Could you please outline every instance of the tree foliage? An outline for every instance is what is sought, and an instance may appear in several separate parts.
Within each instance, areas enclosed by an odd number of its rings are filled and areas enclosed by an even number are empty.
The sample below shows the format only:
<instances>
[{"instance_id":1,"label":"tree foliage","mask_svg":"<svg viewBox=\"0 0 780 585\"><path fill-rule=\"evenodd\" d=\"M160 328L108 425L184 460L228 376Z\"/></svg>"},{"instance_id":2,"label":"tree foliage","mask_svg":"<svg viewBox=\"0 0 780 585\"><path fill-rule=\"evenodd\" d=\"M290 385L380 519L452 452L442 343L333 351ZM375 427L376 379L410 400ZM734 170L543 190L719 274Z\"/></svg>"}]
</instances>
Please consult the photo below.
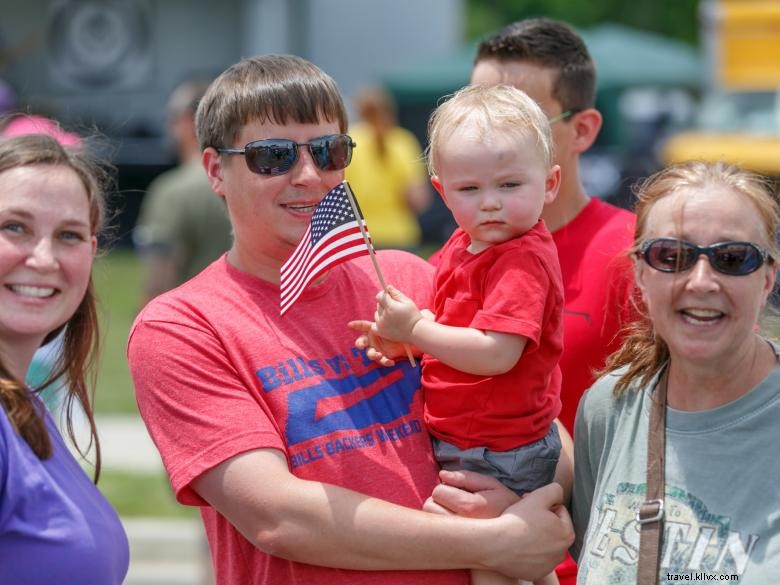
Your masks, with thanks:
<instances>
[{"instance_id":1,"label":"tree foliage","mask_svg":"<svg viewBox=\"0 0 780 585\"><path fill-rule=\"evenodd\" d=\"M698 16L698 0L467 0L466 24L468 39L479 39L516 20L531 17L547 17L565 21L578 28L585 29L607 22L616 22L638 29L651 31L679 39L694 45L698 42L699 23Z\"/></svg>"}]
</instances>

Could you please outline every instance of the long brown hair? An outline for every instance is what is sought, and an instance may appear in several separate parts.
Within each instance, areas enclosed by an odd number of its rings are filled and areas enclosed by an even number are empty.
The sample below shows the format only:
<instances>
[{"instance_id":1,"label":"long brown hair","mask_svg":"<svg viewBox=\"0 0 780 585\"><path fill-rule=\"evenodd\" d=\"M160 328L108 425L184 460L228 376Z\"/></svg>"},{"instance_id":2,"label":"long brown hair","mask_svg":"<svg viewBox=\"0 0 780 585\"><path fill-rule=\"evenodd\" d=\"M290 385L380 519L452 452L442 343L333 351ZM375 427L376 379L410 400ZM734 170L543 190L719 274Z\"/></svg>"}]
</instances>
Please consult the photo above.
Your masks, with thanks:
<instances>
[{"instance_id":1,"label":"long brown hair","mask_svg":"<svg viewBox=\"0 0 780 585\"><path fill-rule=\"evenodd\" d=\"M755 206L762 220L763 238L762 244L769 252L772 264L776 264L780 255L776 241L776 235L780 219L778 204L768 181L762 177L731 164L720 162L713 163L697 161L691 161L663 169L642 182L637 190L637 202L635 210L637 217L634 244L629 253L636 254L645 236L649 212L657 202L682 188L704 189L718 186L727 188L746 197ZM615 384L614 393L619 395L633 386L636 380L643 387L661 370L669 358L669 349L665 342L656 332L644 306L640 302L639 311L641 318L625 327L625 340L621 348L608 358L604 372L612 372L623 367L628 367Z\"/></svg>"},{"instance_id":2,"label":"long brown hair","mask_svg":"<svg viewBox=\"0 0 780 585\"><path fill-rule=\"evenodd\" d=\"M86 450L95 445L95 482L99 477L101 462L99 441L95 425L92 400L96 377L95 367L100 343L96 303L91 277L84 297L69 321L46 336L44 343L51 341L64 329L63 347L52 371L44 383L33 391L38 392L60 380L66 383L67 391L65 406L68 435L76 443L72 419L73 401L78 402L86 415L90 428L90 442ZM106 172L83 153L63 146L53 138L40 134L15 137L0 140L0 173L19 167L35 165L46 165L67 167L75 172L82 182L89 200L91 233L96 236L103 227L105 209L103 188ZM41 460L52 456L52 444L44 422L43 414L33 400L23 380L17 380L0 359L0 403L17 431Z\"/></svg>"}]
</instances>

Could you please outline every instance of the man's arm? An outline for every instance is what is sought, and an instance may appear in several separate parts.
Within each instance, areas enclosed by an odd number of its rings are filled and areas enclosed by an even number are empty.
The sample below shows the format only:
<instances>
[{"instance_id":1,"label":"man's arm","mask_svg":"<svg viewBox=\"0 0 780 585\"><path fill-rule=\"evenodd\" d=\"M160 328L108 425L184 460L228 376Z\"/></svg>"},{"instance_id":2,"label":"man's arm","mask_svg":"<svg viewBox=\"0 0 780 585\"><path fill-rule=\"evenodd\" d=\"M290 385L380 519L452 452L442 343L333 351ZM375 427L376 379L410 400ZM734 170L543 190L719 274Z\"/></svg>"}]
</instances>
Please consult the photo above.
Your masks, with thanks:
<instances>
[{"instance_id":1,"label":"man's arm","mask_svg":"<svg viewBox=\"0 0 780 585\"><path fill-rule=\"evenodd\" d=\"M258 548L272 555L316 565L361 570L430 570L468 568L492 569L519 578L534 579L546 574L563 556L573 537L571 522L563 507L560 486L552 485L537 491L509 507L498 519L482 520L433 514L396 505L329 484L301 479L291 474L283 453L272 449L252 451L233 457L193 480L193 488Z\"/></svg>"},{"instance_id":2,"label":"man's arm","mask_svg":"<svg viewBox=\"0 0 780 585\"><path fill-rule=\"evenodd\" d=\"M397 289L388 285L387 291L379 294L377 299L376 330L381 337L413 345L425 353L460 371L476 375L489 376L505 373L518 362L528 339L520 335L481 330L469 327L458 327L446 325L425 318L412 301Z\"/></svg>"}]
</instances>

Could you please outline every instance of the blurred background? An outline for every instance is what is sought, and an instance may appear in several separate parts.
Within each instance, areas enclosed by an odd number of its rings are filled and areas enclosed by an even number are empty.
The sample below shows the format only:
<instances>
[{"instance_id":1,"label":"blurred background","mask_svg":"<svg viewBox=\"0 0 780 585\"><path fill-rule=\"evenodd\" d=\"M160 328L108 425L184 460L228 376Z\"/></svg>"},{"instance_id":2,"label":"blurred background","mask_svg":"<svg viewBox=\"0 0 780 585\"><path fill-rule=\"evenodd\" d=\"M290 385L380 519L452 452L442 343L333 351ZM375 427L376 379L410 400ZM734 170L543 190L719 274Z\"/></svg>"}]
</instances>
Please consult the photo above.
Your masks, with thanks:
<instances>
[{"instance_id":1,"label":"blurred background","mask_svg":"<svg viewBox=\"0 0 780 585\"><path fill-rule=\"evenodd\" d=\"M598 103L606 121L595 146L582 158L582 171L589 193L628 208L632 204L631 185L664 164L689 158L726 159L775 178L780 174L780 0L591 0L587 3L558 0L220 0L3 0L0 22L0 115L41 115L56 120L116 167L116 186L111 198L115 230L111 250L99 260L95 271L106 337L97 393L98 428L103 438L105 469L100 486L120 512L132 539L132 561L127 583L209 583L208 559L196 511L175 505L157 455L139 422L125 359L125 341L131 322L145 300L143 266L132 237L150 182L182 160L172 128L170 97L175 87L189 78L211 78L244 56L274 52L294 53L313 61L336 79L350 108L351 122L357 121L356 99L364 88L382 87L394 104L395 121L425 147L425 124L438 100L467 83L476 45L483 37L518 19L540 15L568 21L581 32L598 67ZM421 238L412 246L425 254L447 238L453 226L446 210L430 192L414 210Z\"/></svg>"}]
</instances>

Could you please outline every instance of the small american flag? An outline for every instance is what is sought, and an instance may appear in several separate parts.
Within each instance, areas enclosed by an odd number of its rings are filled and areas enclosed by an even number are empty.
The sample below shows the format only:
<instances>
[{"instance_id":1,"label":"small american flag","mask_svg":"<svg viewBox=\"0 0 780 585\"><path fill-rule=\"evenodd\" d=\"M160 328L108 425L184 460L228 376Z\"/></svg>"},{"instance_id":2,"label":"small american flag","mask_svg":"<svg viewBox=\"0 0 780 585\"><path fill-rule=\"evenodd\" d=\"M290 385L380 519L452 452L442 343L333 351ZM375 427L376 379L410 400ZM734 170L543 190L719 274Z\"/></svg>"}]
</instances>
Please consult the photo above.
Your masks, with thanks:
<instances>
[{"instance_id":1,"label":"small american flag","mask_svg":"<svg viewBox=\"0 0 780 585\"><path fill-rule=\"evenodd\" d=\"M345 183L341 183L328 192L318 205L313 214L311 223L292 255L281 267L280 278L280 308L282 316L299 297L309 283L334 266L358 256L370 254L368 246L361 232L359 223L365 228L365 222L355 200L358 217L356 217L346 191Z\"/></svg>"}]
</instances>

